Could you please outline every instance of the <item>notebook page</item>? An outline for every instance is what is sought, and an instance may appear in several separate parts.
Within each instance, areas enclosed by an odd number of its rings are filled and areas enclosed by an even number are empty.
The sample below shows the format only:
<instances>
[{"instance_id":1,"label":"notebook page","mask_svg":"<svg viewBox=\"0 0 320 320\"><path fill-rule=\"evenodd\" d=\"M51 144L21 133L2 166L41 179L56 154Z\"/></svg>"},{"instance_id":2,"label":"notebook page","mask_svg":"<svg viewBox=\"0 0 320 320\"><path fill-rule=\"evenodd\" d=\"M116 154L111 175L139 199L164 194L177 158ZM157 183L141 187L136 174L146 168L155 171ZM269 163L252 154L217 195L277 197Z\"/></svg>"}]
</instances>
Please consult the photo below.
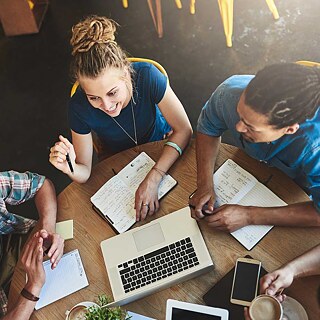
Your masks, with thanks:
<instances>
[{"instance_id":1,"label":"notebook page","mask_svg":"<svg viewBox=\"0 0 320 320\"><path fill-rule=\"evenodd\" d=\"M132 161L124 168L117 174L123 181L131 190L134 193L149 172L151 170L155 163L145 152L142 152ZM158 191L158 199L161 199L169 190L175 186L176 182L170 175L165 175L162 181L159 186Z\"/></svg>"},{"instance_id":2,"label":"notebook page","mask_svg":"<svg viewBox=\"0 0 320 320\"><path fill-rule=\"evenodd\" d=\"M136 221L135 211L134 206L135 197L134 195L123 181L117 176L113 177L109 180L91 197L91 201L94 205L111 223L114 228L120 233L122 233L129 229Z\"/></svg>"},{"instance_id":3,"label":"notebook page","mask_svg":"<svg viewBox=\"0 0 320 320\"><path fill-rule=\"evenodd\" d=\"M85 272L81 259L80 255L77 249L63 255L59 263L55 269L51 271L51 264L49 260L43 262L44 267L46 276L46 281L41 291L40 298L36 304L35 309L37 310L41 308L75 292L89 285Z\"/></svg>"},{"instance_id":4,"label":"notebook page","mask_svg":"<svg viewBox=\"0 0 320 320\"><path fill-rule=\"evenodd\" d=\"M230 159L228 159L214 174L214 187L217 198L216 200L215 207L218 207L222 205L227 203L229 204L233 203L234 204L239 202L242 197L246 194L254 187L257 182L256 178L253 176Z\"/></svg>"},{"instance_id":5,"label":"notebook page","mask_svg":"<svg viewBox=\"0 0 320 320\"><path fill-rule=\"evenodd\" d=\"M250 206L250 205L262 207L284 206L287 204L282 200L270 190L261 183L257 183L255 187L239 201L239 204L245 206ZM246 226L231 233L247 250L251 250L274 226L262 225L249 225L251 226Z\"/></svg>"}]
</instances>

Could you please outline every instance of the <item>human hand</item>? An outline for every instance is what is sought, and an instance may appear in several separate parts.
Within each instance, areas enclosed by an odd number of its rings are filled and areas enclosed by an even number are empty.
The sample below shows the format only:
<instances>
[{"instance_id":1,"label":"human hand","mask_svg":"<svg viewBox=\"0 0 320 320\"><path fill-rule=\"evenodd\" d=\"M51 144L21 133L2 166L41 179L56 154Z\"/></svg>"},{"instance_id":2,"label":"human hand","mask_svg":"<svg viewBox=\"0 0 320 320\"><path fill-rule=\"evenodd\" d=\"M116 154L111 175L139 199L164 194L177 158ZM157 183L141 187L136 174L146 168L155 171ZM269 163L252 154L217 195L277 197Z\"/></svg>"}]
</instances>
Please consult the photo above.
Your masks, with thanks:
<instances>
[{"instance_id":1,"label":"human hand","mask_svg":"<svg viewBox=\"0 0 320 320\"><path fill-rule=\"evenodd\" d=\"M246 307L244 309L244 319L247 320L251 320L251 318L249 314L249 309L250 308Z\"/></svg>"},{"instance_id":2,"label":"human hand","mask_svg":"<svg viewBox=\"0 0 320 320\"><path fill-rule=\"evenodd\" d=\"M249 213L249 208L245 206L235 205L225 205L227 204L221 206L213 211L212 215L207 216L203 219L208 223L209 226L222 231L232 232L244 226L250 225L251 221Z\"/></svg>"},{"instance_id":3,"label":"human hand","mask_svg":"<svg viewBox=\"0 0 320 320\"><path fill-rule=\"evenodd\" d=\"M58 264L63 254L64 244L64 240L59 234L55 233L48 233L46 230L42 229L39 233L40 236L43 240L43 245L45 250L49 250L47 254L50 259L51 264L51 269L54 269Z\"/></svg>"},{"instance_id":4,"label":"human hand","mask_svg":"<svg viewBox=\"0 0 320 320\"><path fill-rule=\"evenodd\" d=\"M43 240L38 231L26 244L22 255L21 260L23 267L27 274L28 280L25 288L34 295L38 296L45 282L45 273L44 268L42 263L43 261Z\"/></svg>"},{"instance_id":5,"label":"human hand","mask_svg":"<svg viewBox=\"0 0 320 320\"><path fill-rule=\"evenodd\" d=\"M289 287L292 283L294 278L294 271L289 267L291 266L287 265L271 273L269 273L264 276L260 279L260 292L263 293L274 296L281 302L285 301L286 295L282 294L282 292L285 288Z\"/></svg>"},{"instance_id":6,"label":"human hand","mask_svg":"<svg viewBox=\"0 0 320 320\"><path fill-rule=\"evenodd\" d=\"M66 138L61 135L59 135L59 137L60 141L56 142L54 146L50 148L49 161L51 164L64 173L67 174L71 173L68 163L66 159L67 154L69 154L70 160L72 164L75 162L76 157L73 145Z\"/></svg>"},{"instance_id":7,"label":"human hand","mask_svg":"<svg viewBox=\"0 0 320 320\"><path fill-rule=\"evenodd\" d=\"M205 217L202 211L203 209L208 214L212 214L212 213L214 209L215 198L216 198L214 191L213 186L209 186L207 187L200 187L200 188L196 190L194 194L190 196L189 202L189 206L191 211L191 215L193 219L199 220Z\"/></svg>"},{"instance_id":8,"label":"human hand","mask_svg":"<svg viewBox=\"0 0 320 320\"><path fill-rule=\"evenodd\" d=\"M151 170L146 177L142 182L138 188L135 194L135 203L136 217L136 221L141 221L145 219L147 215L152 215L159 210L158 192L158 188L162 177L155 170Z\"/></svg>"}]
</instances>

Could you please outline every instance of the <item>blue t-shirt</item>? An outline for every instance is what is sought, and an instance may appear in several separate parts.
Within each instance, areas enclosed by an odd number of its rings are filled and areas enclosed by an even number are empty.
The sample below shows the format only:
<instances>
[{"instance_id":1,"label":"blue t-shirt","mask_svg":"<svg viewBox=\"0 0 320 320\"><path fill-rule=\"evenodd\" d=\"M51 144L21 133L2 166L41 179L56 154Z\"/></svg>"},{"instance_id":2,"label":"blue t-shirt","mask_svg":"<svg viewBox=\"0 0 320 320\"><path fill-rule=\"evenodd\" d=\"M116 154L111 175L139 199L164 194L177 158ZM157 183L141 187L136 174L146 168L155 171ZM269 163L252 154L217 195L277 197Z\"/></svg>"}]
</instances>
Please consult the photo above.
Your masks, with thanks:
<instances>
[{"instance_id":1,"label":"blue t-shirt","mask_svg":"<svg viewBox=\"0 0 320 320\"><path fill-rule=\"evenodd\" d=\"M142 144L152 141L162 140L164 135L171 130L167 122L161 113L157 105L162 99L165 93L167 85L167 79L156 67L151 64L142 62L133 63L134 74L133 77L133 97L128 104L115 119L129 134L133 138L135 139L134 126L131 106L134 110L138 144ZM111 117L101 110L93 107L89 102L83 90L79 87L71 99L69 105L69 110L68 115L70 128L75 132L79 134L87 134L94 131L109 152L115 153L135 146L135 144L117 124Z\"/></svg>"},{"instance_id":2,"label":"blue t-shirt","mask_svg":"<svg viewBox=\"0 0 320 320\"><path fill-rule=\"evenodd\" d=\"M239 116L236 110L241 94L254 76L250 75L237 75L231 77L221 84L215 91L202 109L198 122L197 131L210 136L221 136L224 131L229 130L231 133L234 141L234 145L241 149L253 158L264 162L270 166L276 167L285 173L304 189L312 198L318 212L320 212L320 113L319 108L313 118L299 124L300 126L296 133L291 135L285 135L278 139L269 143L254 143L244 140L240 141L240 134L236 129L236 125L239 120Z\"/></svg>"}]
</instances>

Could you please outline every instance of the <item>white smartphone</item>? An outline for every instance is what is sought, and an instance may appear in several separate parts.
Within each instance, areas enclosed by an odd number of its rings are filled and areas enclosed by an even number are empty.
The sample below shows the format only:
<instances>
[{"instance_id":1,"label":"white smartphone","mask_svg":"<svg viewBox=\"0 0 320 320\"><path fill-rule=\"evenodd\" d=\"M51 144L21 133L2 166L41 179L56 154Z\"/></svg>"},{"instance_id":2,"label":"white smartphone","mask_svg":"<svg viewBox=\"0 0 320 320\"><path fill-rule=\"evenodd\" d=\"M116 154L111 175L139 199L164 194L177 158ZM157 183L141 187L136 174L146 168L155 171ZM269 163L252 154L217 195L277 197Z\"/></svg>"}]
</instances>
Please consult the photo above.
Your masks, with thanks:
<instances>
[{"instance_id":1,"label":"white smartphone","mask_svg":"<svg viewBox=\"0 0 320 320\"><path fill-rule=\"evenodd\" d=\"M250 306L251 301L257 296L258 284L261 266L261 262L260 261L248 258L238 258L236 264L234 274L230 300L231 303L245 306Z\"/></svg>"}]
</instances>

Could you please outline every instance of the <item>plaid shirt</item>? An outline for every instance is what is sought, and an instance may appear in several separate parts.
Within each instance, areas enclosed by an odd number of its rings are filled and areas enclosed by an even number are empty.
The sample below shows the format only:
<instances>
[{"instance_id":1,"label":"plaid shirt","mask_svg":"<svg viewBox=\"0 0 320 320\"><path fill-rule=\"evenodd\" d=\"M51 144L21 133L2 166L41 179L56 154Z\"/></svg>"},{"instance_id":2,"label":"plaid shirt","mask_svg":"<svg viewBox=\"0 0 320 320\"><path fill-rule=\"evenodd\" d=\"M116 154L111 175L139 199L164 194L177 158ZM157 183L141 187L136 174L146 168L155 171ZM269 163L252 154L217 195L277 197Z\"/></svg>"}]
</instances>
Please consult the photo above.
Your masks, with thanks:
<instances>
[{"instance_id":1,"label":"plaid shirt","mask_svg":"<svg viewBox=\"0 0 320 320\"><path fill-rule=\"evenodd\" d=\"M6 171L4 172L0 172L0 235L12 233L27 233L31 227L35 225L36 221L19 216L9 212L6 208L6 204L14 205L18 205L35 196L35 195L44 183L45 177L31 172L19 173L15 171ZM7 298L2 288L0 286L0 315L4 314L7 310ZM2 248L0 245L0 259L2 256Z\"/></svg>"}]
</instances>

